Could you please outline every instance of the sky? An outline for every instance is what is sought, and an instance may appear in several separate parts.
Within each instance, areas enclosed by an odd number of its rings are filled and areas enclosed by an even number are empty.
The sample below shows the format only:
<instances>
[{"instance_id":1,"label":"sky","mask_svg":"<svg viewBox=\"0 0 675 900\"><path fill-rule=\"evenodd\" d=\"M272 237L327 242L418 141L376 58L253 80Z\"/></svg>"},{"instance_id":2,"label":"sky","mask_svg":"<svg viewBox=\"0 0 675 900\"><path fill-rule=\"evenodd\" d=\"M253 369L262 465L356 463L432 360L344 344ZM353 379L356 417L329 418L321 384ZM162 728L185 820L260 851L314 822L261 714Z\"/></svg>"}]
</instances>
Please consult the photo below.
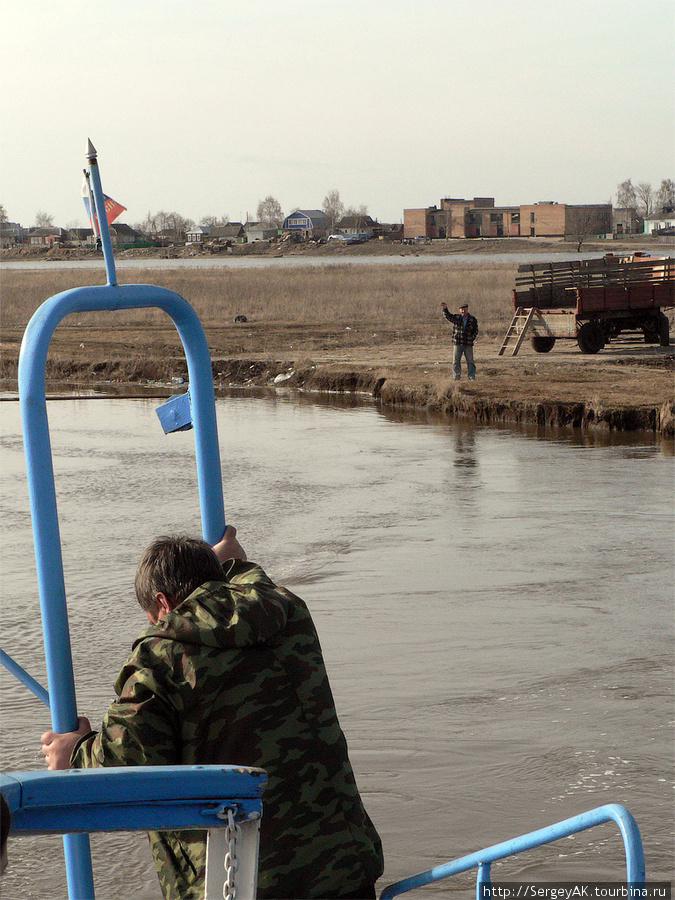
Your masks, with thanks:
<instances>
[{"instance_id":1,"label":"sky","mask_svg":"<svg viewBox=\"0 0 675 900\"><path fill-rule=\"evenodd\" d=\"M128 208L118 220L138 224L152 211L174 211L197 222L205 216L254 219L259 201L272 194L286 214L297 208L320 208L328 191L338 190L345 206L362 206L382 222L402 222L404 208L437 205L442 197L493 196L497 205L517 205L549 200L570 204L611 202L621 181L649 182L657 189L662 179L675 178L675 0L218 0L0 0L0 51L4 75L0 101L0 199L10 220L29 227L41 211L62 227L88 224L80 192L88 138L97 149L104 192Z\"/></svg>"}]
</instances>

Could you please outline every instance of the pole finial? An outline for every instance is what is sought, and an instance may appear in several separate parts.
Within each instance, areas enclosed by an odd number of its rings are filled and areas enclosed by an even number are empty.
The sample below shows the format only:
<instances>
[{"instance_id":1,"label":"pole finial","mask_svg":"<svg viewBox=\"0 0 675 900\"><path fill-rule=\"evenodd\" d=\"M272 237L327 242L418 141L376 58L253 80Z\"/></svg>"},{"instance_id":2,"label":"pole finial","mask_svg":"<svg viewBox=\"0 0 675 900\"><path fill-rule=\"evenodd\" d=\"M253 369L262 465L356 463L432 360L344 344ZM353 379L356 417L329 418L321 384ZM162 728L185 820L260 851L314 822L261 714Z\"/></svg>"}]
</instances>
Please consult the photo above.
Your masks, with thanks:
<instances>
[{"instance_id":1,"label":"pole finial","mask_svg":"<svg viewBox=\"0 0 675 900\"><path fill-rule=\"evenodd\" d=\"M87 144L87 152L86 154L87 158L90 162L96 160L97 156L97 152L90 139L88 139Z\"/></svg>"}]
</instances>

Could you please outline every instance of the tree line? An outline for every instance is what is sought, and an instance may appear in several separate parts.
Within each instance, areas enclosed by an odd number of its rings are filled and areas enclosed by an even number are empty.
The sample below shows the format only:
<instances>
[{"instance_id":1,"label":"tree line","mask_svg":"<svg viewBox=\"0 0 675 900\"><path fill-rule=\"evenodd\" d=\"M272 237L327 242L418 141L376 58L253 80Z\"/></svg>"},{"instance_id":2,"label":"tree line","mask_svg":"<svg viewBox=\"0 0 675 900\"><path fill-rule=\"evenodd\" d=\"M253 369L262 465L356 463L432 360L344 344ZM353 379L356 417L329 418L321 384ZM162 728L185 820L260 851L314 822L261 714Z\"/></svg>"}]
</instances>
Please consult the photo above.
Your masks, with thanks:
<instances>
[{"instance_id":1,"label":"tree line","mask_svg":"<svg viewBox=\"0 0 675 900\"><path fill-rule=\"evenodd\" d=\"M643 218L663 208L675 208L675 180L663 179L658 189L654 189L650 183L642 182L635 184L629 178L617 185L616 208L634 208ZM195 228L196 222L174 211L170 212L162 210L155 213L149 212L143 220L132 225L135 229L150 236L165 233L183 234ZM344 204L337 189L332 189L326 194L321 208L334 230L338 222L345 216L368 216L368 205L348 206ZM279 202L273 195L268 195L257 204L257 219L264 228L281 228L285 215ZM198 221L200 226L221 226L230 223L229 215L203 217ZM35 217L35 227L53 227L53 216L40 210ZM0 204L0 224L7 222L8 218L4 205Z\"/></svg>"},{"instance_id":2,"label":"tree line","mask_svg":"<svg viewBox=\"0 0 675 900\"><path fill-rule=\"evenodd\" d=\"M617 185L616 208L634 208L644 218L662 209L675 207L675 181L668 179L662 180L659 189L654 189L650 183L644 182L633 185L631 178Z\"/></svg>"},{"instance_id":3,"label":"tree line","mask_svg":"<svg viewBox=\"0 0 675 900\"><path fill-rule=\"evenodd\" d=\"M160 210L156 212L148 212L144 219L131 225L134 229L149 236L165 233L183 234L195 228L196 224L195 220L183 216L175 211ZM345 205L342 201L338 189L331 189L325 196L322 207L323 214L330 220L332 230L343 217L353 215L364 216L368 215L368 208L365 204L357 207ZM274 196L268 195L257 204L257 220L265 228L281 228L285 217L280 203ZM202 217L199 221L199 226L222 226L231 222L229 215L211 215ZM34 227L54 227L54 216L40 210L35 217ZM0 224L7 222L8 218L4 205L0 204Z\"/></svg>"}]
</instances>

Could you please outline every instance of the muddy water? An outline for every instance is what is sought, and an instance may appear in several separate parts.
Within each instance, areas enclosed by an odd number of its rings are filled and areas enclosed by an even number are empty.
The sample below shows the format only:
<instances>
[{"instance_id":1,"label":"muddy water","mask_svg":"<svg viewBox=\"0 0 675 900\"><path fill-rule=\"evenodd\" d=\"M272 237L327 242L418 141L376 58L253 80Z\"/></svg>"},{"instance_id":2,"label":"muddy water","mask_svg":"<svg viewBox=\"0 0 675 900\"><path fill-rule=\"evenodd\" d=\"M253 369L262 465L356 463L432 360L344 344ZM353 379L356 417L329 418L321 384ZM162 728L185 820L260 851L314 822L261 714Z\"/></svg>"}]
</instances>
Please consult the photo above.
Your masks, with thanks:
<instances>
[{"instance_id":1,"label":"muddy water","mask_svg":"<svg viewBox=\"0 0 675 900\"><path fill-rule=\"evenodd\" d=\"M609 802L621 802L633 812L642 830L650 879L673 876L673 461L666 445L645 436L611 442L464 425L381 412L370 403L342 404L239 394L217 401L226 508L251 558L306 599L315 615L340 715L366 804L385 841L387 881ZM49 404L79 709L97 724L112 694L113 679L143 621L132 592L134 567L141 548L157 533L176 530L200 531L191 432L164 436L153 412L157 401L82 399ZM2 404L2 646L44 684L39 618L17 403ZM494 878L618 879L626 874L617 826L607 825L492 868ZM160 896L143 836L93 838L98 900L124 896L152 900ZM1 765L4 771L41 767L37 737L49 724L47 709L3 671L0 676L2 725ZM1 896L12 899L66 897L60 839L13 839ZM451 882L471 890L473 875Z\"/></svg>"}]
</instances>

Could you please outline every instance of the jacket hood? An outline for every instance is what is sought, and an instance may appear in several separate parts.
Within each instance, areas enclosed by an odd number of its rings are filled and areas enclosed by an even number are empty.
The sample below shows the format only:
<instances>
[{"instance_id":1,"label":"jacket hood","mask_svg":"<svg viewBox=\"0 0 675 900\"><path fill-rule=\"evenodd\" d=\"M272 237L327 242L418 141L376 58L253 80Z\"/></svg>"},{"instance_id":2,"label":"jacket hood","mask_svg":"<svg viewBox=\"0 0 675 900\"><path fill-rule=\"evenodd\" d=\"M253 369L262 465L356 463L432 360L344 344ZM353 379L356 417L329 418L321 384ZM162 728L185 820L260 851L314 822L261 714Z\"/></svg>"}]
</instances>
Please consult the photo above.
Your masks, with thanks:
<instances>
[{"instance_id":1,"label":"jacket hood","mask_svg":"<svg viewBox=\"0 0 675 900\"><path fill-rule=\"evenodd\" d=\"M235 649L274 641L284 629L290 612L290 597L281 589L277 588L260 567L251 563L236 563L223 575L226 580L235 576L237 580L206 581L173 610L143 632L137 639L134 646L143 640L152 637L223 649Z\"/></svg>"}]
</instances>

